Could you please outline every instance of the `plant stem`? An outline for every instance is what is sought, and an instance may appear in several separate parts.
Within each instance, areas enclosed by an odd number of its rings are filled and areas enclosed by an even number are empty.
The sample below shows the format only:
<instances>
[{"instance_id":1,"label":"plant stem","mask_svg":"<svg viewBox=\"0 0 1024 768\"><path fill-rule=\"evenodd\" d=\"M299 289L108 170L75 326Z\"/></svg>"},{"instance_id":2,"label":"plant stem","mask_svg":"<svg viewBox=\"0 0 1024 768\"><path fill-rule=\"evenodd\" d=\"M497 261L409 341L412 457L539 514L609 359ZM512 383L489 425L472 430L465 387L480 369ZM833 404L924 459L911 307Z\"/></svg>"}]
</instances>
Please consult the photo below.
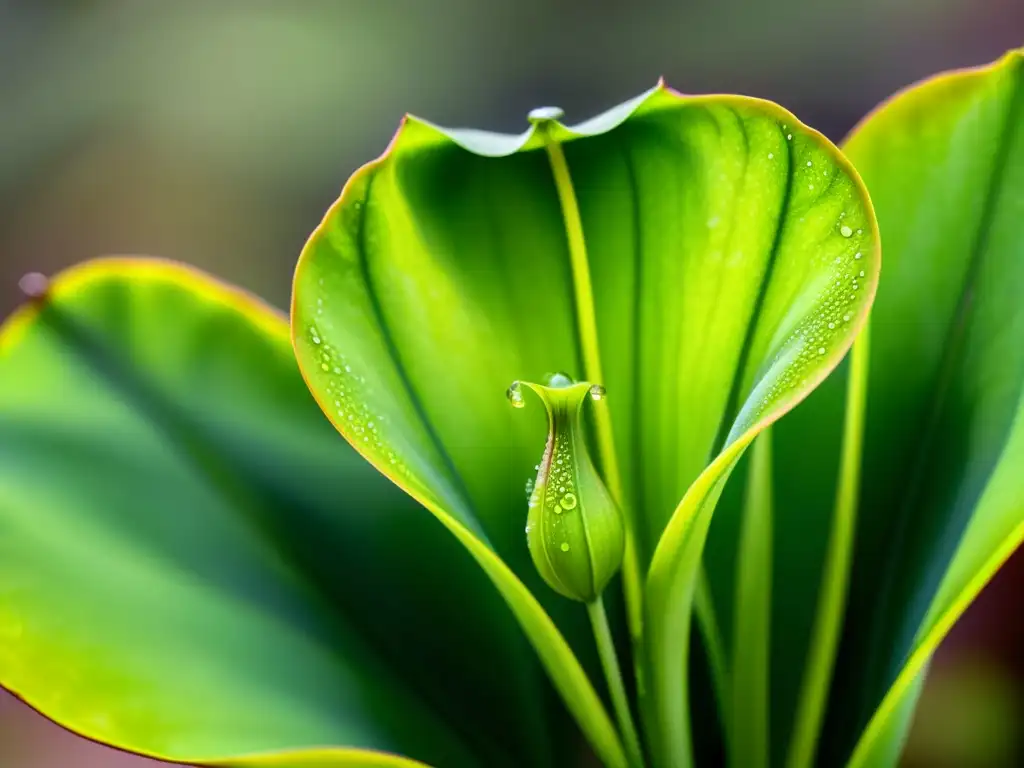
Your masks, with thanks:
<instances>
[{"instance_id":1,"label":"plant stem","mask_svg":"<svg viewBox=\"0 0 1024 768\"><path fill-rule=\"evenodd\" d=\"M865 325L852 348L838 488L831 533L823 571L817 611L793 732L786 764L788 768L806 768L813 764L827 695L830 686L845 606L853 546L853 538L858 498L865 413L869 351L869 325Z\"/></svg>"},{"instance_id":2,"label":"plant stem","mask_svg":"<svg viewBox=\"0 0 1024 768\"><path fill-rule=\"evenodd\" d=\"M768 768L770 748L770 645L771 627L773 503L771 437L773 428L767 427L753 441L738 547L733 622L731 711L728 717L727 738L730 765L746 768Z\"/></svg>"},{"instance_id":3,"label":"plant stem","mask_svg":"<svg viewBox=\"0 0 1024 768\"><path fill-rule=\"evenodd\" d=\"M550 133L551 121L538 122L538 129L546 139L546 148L560 203L567 237L574 288L574 294L580 345L585 378L592 383L605 384L601 366L593 291L579 207L562 146ZM625 526L625 547L622 570L626 604L627 620L634 648L638 647L642 629L642 595L635 536L635 519L625 504L622 480L618 464L611 420L607 405L597 402L594 409L596 439L601 467L608 489L622 512Z\"/></svg>"},{"instance_id":4,"label":"plant stem","mask_svg":"<svg viewBox=\"0 0 1024 768\"><path fill-rule=\"evenodd\" d=\"M626 693L602 597L601 596L586 605L591 621L599 655L605 675L619 727L630 764L634 768L643 768L644 762L642 750Z\"/></svg>"}]
</instances>

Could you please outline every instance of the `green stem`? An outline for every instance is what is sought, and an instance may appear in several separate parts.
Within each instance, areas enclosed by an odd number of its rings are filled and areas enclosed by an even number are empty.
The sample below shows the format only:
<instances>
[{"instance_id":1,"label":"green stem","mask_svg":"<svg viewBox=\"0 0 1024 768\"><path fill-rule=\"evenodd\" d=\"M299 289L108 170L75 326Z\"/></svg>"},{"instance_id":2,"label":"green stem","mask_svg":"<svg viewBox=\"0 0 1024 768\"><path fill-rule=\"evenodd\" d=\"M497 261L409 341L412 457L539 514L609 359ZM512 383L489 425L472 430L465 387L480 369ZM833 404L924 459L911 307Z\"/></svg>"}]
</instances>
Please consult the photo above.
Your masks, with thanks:
<instances>
[{"instance_id":1,"label":"green stem","mask_svg":"<svg viewBox=\"0 0 1024 768\"><path fill-rule=\"evenodd\" d=\"M771 597L773 509L771 430L769 426L757 436L752 447L737 558L733 624L731 712L728 721L729 765L744 768L767 768L769 762Z\"/></svg>"},{"instance_id":2,"label":"green stem","mask_svg":"<svg viewBox=\"0 0 1024 768\"><path fill-rule=\"evenodd\" d=\"M614 710L630 764L634 768L644 768L644 758L625 689L602 597L599 596L595 601L586 604L592 625L599 655L607 682Z\"/></svg>"},{"instance_id":3,"label":"green stem","mask_svg":"<svg viewBox=\"0 0 1024 768\"><path fill-rule=\"evenodd\" d=\"M813 764L827 695L830 685L844 612L853 546L853 538L859 491L869 352L869 326L866 325L852 348L838 488L831 533L822 578L815 624L791 741L786 764L788 768L807 768Z\"/></svg>"},{"instance_id":4,"label":"green stem","mask_svg":"<svg viewBox=\"0 0 1024 768\"><path fill-rule=\"evenodd\" d=\"M728 739L732 714L730 700L731 691L724 643L710 589L706 568L702 565L699 572L694 594L693 609L701 631L708 659L710 673L720 719L728 744Z\"/></svg>"},{"instance_id":5,"label":"green stem","mask_svg":"<svg viewBox=\"0 0 1024 768\"><path fill-rule=\"evenodd\" d=\"M585 379L598 384L605 384L601 366L593 291L586 247L579 208L569 170L561 144L550 135L551 120L537 122L538 129L546 140L546 147L564 220L574 285L574 294L580 345ZM627 620L634 648L638 647L642 629L642 593L635 539L635 520L625 504L622 479L618 464L610 413L605 403L595 403L595 429L599 458L605 481L612 496L622 511L625 523L626 539L622 570L626 602Z\"/></svg>"}]
</instances>

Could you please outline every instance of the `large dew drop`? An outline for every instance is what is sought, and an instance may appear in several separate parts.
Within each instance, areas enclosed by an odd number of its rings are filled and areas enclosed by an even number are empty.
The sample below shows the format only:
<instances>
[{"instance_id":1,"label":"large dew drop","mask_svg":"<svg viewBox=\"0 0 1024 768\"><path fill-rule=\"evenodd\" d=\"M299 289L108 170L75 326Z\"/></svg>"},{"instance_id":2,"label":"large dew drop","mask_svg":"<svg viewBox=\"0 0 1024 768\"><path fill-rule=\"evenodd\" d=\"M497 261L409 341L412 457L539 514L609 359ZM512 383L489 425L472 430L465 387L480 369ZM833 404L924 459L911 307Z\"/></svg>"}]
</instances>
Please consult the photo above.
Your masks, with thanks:
<instances>
[{"instance_id":1,"label":"large dew drop","mask_svg":"<svg viewBox=\"0 0 1024 768\"><path fill-rule=\"evenodd\" d=\"M517 408L521 408L525 406L521 385L517 380L508 387L506 394L508 400L513 407Z\"/></svg>"}]
</instances>

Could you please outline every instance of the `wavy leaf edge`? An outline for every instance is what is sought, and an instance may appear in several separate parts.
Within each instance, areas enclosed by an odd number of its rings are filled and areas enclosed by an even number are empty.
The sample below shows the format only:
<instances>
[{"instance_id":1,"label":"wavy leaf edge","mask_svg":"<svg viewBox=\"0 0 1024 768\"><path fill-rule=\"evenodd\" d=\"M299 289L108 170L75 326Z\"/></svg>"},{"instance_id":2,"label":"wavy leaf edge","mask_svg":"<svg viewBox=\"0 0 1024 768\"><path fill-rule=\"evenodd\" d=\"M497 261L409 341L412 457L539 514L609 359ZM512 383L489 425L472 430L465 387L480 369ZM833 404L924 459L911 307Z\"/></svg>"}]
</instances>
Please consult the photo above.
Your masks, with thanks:
<instances>
[{"instance_id":1,"label":"wavy leaf edge","mask_svg":"<svg viewBox=\"0 0 1024 768\"><path fill-rule=\"evenodd\" d=\"M686 95L669 87L661 79L656 86L637 97L572 127L553 120L547 122L547 137L561 143L608 132L642 110L654 110L678 105L706 103L755 107L767 115L804 133L834 160L838 168L851 180L873 236L868 263L875 269L867 280L867 294L851 321L843 341L833 347L821 365L797 391L777 401L740 435L730 435L720 452L691 485L678 504L658 542L646 575L641 574L648 603L671 604L670 583L673 573L673 551L680 547L709 489L728 472L756 436L800 403L835 369L848 352L868 316L877 288L881 250L876 216L863 180L841 150L820 132L808 126L783 107L767 99L731 94ZM302 375L325 415L358 453L395 484L431 512L458 537L491 576L491 568L513 578L517 590L528 595L547 629L561 636L542 606L498 555L463 524L405 484L395 472L373 460L359 442L348 435L318 395L302 362L296 318L299 312L298 279L312 251L312 244L326 232L362 179L387 163L411 123L428 128L433 137L416 146L428 146L430 141L452 141L468 153L484 157L504 157L520 151L543 149L545 140L535 124L521 134L513 135L466 129L445 129L407 113L382 155L358 168L348 179L336 201L330 206L305 243L296 266L291 302L292 338ZM571 650L567 648L574 664L573 674L585 687L586 697L601 703ZM569 701L550 664L544 664L565 699ZM689 601L685 601L683 623L689 620ZM591 729L576 717L588 736ZM621 744L615 756L621 760Z\"/></svg>"}]
</instances>

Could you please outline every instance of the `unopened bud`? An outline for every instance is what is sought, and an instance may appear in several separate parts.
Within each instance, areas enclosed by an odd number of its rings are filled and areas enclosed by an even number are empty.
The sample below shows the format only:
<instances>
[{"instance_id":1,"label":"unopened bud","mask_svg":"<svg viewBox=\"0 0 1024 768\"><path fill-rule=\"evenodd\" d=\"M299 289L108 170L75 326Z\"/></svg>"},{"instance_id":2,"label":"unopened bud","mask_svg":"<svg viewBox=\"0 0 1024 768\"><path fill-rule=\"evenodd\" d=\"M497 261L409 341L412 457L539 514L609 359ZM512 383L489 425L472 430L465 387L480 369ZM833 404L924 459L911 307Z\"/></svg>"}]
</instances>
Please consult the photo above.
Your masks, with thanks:
<instances>
[{"instance_id":1,"label":"unopened bud","mask_svg":"<svg viewBox=\"0 0 1024 768\"><path fill-rule=\"evenodd\" d=\"M604 396L604 388L585 382L575 382L563 374L555 374L546 386L527 382L516 382L509 388L508 397L513 406L522 407L524 386L537 394L546 408L548 419L547 441L530 497L527 522L527 542L534 564L544 579L554 590L571 599L587 602L594 601L621 566L624 546L624 528L621 514L591 459L582 422L583 404L588 396L598 400Z\"/></svg>"}]
</instances>

